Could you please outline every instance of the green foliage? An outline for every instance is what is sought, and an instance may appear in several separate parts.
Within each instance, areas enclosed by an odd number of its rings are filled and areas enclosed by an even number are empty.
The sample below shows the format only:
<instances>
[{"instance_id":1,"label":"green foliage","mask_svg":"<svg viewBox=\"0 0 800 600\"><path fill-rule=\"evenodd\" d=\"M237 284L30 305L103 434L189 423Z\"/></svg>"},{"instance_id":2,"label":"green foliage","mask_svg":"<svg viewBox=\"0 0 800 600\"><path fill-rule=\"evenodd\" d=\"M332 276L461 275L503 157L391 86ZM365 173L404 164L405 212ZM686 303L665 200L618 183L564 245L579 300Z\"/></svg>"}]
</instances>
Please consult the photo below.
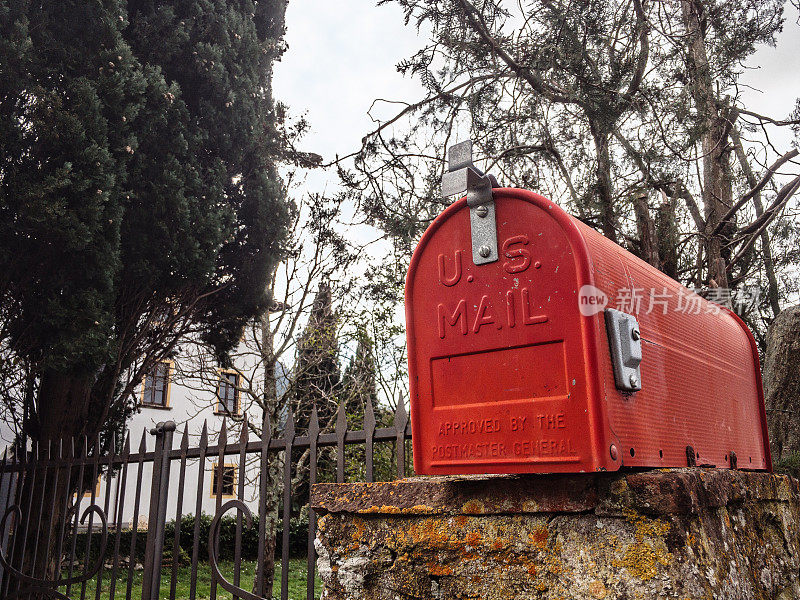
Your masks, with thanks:
<instances>
[{"instance_id":1,"label":"green foliage","mask_svg":"<svg viewBox=\"0 0 800 600\"><path fill-rule=\"evenodd\" d=\"M28 0L0 1L0 271L0 306L5 364L15 361L29 371L34 393L9 393L6 400L23 413L22 401L28 408L27 433L35 438L113 429L131 413L128 398L141 373L175 346L181 335L191 330L209 342L223 364L247 320L267 307L267 280L281 252L288 215L284 189L275 167L284 150L271 92L271 64L283 52L283 3L268 1L175 0L157 3L141 0L66 1L39 3Z\"/></svg>"},{"instance_id":2,"label":"green foliage","mask_svg":"<svg viewBox=\"0 0 800 600\"><path fill-rule=\"evenodd\" d=\"M308 540L308 515L301 515L290 520L289 533L289 545L290 555L294 557L306 556ZM231 514L223 517L220 523L220 560L232 560L234 556L236 533L236 516ZM190 563L193 551L195 524L195 515L185 515L180 522L180 543L179 564L185 565ZM253 515L253 527L247 527L243 518L242 523L241 554L243 560L256 560L258 556L258 538L259 524L258 515ZM208 550L209 535L212 517L204 513L200 517L198 555L200 561L207 562L209 557ZM165 562L173 559L173 545L176 521L172 520L165 524L164 553ZM118 534L111 528L109 534L109 544L115 544L116 535L120 536L120 546L127 555L134 533L133 529L125 529ZM136 561L141 563L144 559L146 530L136 531ZM283 532L283 523L279 520L276 530L276 558L280 557ZM92 535L91 556L95 557L99 551L100 537L96 532ZM77 549L86 549L86 533L78 534Z\"/></svg>"},{"instance_id":3,"label":"green foliage","mask_svg":"<svg viewBox=\"0 0 800 600\"><path fill-rule=\"evenodd\" d=\"M117 15L123 11L119 2L91 3L69 1L56 3L4 2L0 14L0 94L2 110L0 117L0 267L4 274L4 317L13 346L44 369L88 371L110 358L114 348L112 330L115 280L121 265L119 249L129 154L124 149L136 143L132 123L144 106L144 93L149 83L123 38Z\"/></svg>"},{"instance_id":4,"label":"green foliage","mask_svg":"<svg viewBox=\"0 0 800 600\"><path fill-rule=\"evenodd\" d=\"M298 425L302 428L307 428L314 405L318 409L320 422L324 423L334 415L337 407L341 381L339 365L338 318L333 308L331 287L327 281L323 281L320 285L314 301L308 323L298 342L293 393L293 407Z\"/></svg>"},{"instance_id":5,"label":"green foliage","mask_svg":"<svg viewBox=\"0 0 800 600\"><path fill-rule=\"evenodd\" d=\"M774 468L775 472L786 474L790 475L800 480L800 452L794 452L782 457L775 463Z\"/></svg>"}]
</instances>

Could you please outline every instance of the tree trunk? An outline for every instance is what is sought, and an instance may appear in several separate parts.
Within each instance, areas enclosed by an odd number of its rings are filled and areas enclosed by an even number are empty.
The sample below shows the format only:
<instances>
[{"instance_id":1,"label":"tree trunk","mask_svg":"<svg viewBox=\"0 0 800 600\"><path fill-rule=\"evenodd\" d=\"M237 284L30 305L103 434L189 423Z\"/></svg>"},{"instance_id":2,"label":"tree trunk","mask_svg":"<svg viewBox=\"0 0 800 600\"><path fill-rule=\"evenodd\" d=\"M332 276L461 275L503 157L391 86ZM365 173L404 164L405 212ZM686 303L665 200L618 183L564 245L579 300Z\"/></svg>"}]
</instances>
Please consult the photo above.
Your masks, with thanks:
<instances>
[{"instance_id":1,"label":"tree trunk","mask_svg":"<svg viewBox=\"0 0 800 600\"><path fill-rule=\"evenodd\" d=\"M611 161L609 147L610 134L602 130L596 122L590 120L590 128L595 147L597 160L596 173L597 181L596 185L597 197L601 215L601 225L604 236L615 242L617 241L616 224L616 219L614 214L613 189L611 175Z\"/></svg>"},{"instance_id":2,"label":"tree trunk","mask_svg":"<svg viewBox=\"0 0 800 600\"><path fill-rule=\"evenodd\" d=\"M658 253L660 260L659 269L673 279L678 279L678 249L679 233L675 218L677 205L677 197L669 197L657 208L656 221L656 236L659 246Z\"/></svg>"},{"instance_id":3,"label":"tree trunk","mask_svg":"<svg viewBox=\"0 0 800 600\"><path fill-rule=\"evenodd\" d=\"M767 346L763 370L763 377L765 400L773 460L776 461L800 450L800 305L782 310L768 329Z\"/></svg>"},{"instance_id":4,"label":"tree trunk","mask_svg":"<svg viewBox=\"0 0 800 600\"><path fill-rule=\"evenodd\" d=\"M253 593L264 598L272 598L275 564L276 538L282 479L281 474L282 466L278 453L268 453L267 462L267 472L262 474L266 479L264 498L259 499L265 508L265 534L263 554L260 558L263 570L263 589L256 589L258 582L254 582ZM274 336L267 313L260 318L262 360L264 361L264 396L263 401L264 427L277 424L280 411L277 390L276 367L277 359L274 353ZM270 431L274 435L274 428Z\"/></svg>"},{"instance_id":5,"label":"tree trunk","mask_svg":"<svg viewBox=\"0 0 800 600\"><path fill-rule=\"evenodd\" d=\"M78 468L73 466L51 467L45 470L37 463L34 472L33 463L28 463L21 486L17 493L17 503L21 510L22 520L18 525L27 535L14 535L11 552L13 557L12 564L24 574L40 579L53 581L60 576L61 558L58 551L62 530L64 538L62 552L71 539L69 533L74 513L69 515L69 523L64 522L66 514L73 502L73 497L78 487ZM11 591L27 585L11 576ZM38 452L39 460L47 458L46 446L41 446ZM81 571L81 564L77 561L74 571L77 576ZM35 594L22 596L34 598ZM95 517L94 526L99 525ZM52 451L58 447L54 443Z\"/></svg>"},{"instance_id":6,"label":"tree trunk","mask_svg":"<svg viewBox=\"0 0 800 600\"><path fill-rule=\"evenodd\" d=\"M687 72L690 90L697 112L697 119L702 132L701 142L703 173L703 193L705 224L705 232L713 231L721 218L732 204L732 176L730 162L730 146L728 142L729 123L725 117L720 115L715 96L704 36L704 8L702 0L682 0L682 7L687 36ZM726 239L730 237L731 229L729 225L718 234L708 236L706 240L706 253L709 284L713 287L727 288L729 284L723 248Z\"/></svg>"},{"instance_id":7,"label":"tree trunk","mask_svg":"<svg viewBox=\"0 0 800 600\"><path fill-rule=\"evenodd\" d=\"M17 566L24 573L51 580L58 575L60 559L57 552L56 544L63 526L64 512L72 503L72 495L92 486L90 469L85 471L83 481L78 481L78 468L58 468L57 485L54 468L44 469L38 464L35 471L29 470L19 492L19 502L28 535L14 537L14 551ZM89 449L99 433L88 424L96 422L89 413L93 380L91 376L47 370L42 375L36 399L36 408L25 425L25 433L37 448L39 462L56 451L60 439L64 444L62 452L67 453L68 440L75 439L75 452L82 450L77 446L79 437L87 434ZM26 404L34 406L32 399Z\"/></svg>"},{"instance_id":8,"label":"tree trunk","mask_svg":"<svg viewBox=\"0 0 800 600\"><path fill-rule=\"evenodd\" d=\"M48 370L43 373L39 390L36 415L36 422L31 437L43 443L60 439L88 435L92 439L98 432L85 430L90 417L89 412L93 380L89 375L79 375Z\"/></svg>"},{"instance_id":9,"label":"tree trunk","mask_svg":"<svg viewBox=\"0 0 800 600\"><path fill-rule=\"evenodd\" d=\"M643 189L636 192L633 198L633 205L636 218L637 231L639 240L640 257L648 263L656 268L660 268L659 246L655 224L650 214L647 191Z\"/></svg>"}]
</instances>

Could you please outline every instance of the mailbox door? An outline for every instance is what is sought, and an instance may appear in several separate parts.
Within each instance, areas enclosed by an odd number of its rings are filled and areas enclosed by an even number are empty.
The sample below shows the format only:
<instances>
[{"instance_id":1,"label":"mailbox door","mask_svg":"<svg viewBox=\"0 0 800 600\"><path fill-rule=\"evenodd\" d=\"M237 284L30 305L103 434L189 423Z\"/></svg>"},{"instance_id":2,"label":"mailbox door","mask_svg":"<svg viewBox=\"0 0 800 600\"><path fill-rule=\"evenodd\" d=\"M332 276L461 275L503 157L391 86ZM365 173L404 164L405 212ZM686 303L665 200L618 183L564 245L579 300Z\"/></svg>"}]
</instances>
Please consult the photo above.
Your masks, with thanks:
<instances>
[{"instance_id":1,"label":"mailbox door","mask_svg":"<svg viewBox=\"0 0 800 600\"><path fill-rule=\"evenodd\" d=\"M598 406L597 344L598 316L582 317L578 307L578 290L592 279L585 243L573 221L549 200L528 191L494 189L499 261L478 266L473 263L468 209L463 198L444 211L427 230L413 256L406 281L406 311L415 471L421 474L545 472L576 472L619 468L608 456L608 433L602 409Z\"/></svg>"}]
</instances>

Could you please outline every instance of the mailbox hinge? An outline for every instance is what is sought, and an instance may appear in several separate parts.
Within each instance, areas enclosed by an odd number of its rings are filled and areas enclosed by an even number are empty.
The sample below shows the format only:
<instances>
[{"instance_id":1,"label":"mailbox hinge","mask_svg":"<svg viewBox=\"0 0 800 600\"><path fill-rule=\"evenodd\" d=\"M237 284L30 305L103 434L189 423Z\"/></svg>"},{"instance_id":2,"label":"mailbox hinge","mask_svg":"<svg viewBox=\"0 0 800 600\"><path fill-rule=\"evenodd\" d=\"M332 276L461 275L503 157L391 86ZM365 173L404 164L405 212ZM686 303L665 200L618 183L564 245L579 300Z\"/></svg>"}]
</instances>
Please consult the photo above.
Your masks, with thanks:
<instances>
[{"instance_id":1,"label":"mailbox hinge","mask_svg":"<svg viewBox=\"0 0 800 600\"><path fill-rule=\"evenodd\" d=\"M494 176L484 174L472 163L472 141L468 140L452 146L448 149L448 171L444 173L442 180L442 191L444 196L450 196L466 192L469 210L473 261L476 266L494 262L499 260L495 211L495 204L492 194L492 188L499 187Z\"/></svg>"},{"instance_id":2,"label":"mailbox hinge","mask_svg":"<svg viewBox=\"0 0 800 600\"><path fill-rule=\"evenodd\" d=\"M608 307L605 311L605 320L616 387L621 390L632 392L641 390L642 386L640 370L640 364L642 360L642 352L641 335L638 322L634 316Z\"/></svg>"}]
</instances>

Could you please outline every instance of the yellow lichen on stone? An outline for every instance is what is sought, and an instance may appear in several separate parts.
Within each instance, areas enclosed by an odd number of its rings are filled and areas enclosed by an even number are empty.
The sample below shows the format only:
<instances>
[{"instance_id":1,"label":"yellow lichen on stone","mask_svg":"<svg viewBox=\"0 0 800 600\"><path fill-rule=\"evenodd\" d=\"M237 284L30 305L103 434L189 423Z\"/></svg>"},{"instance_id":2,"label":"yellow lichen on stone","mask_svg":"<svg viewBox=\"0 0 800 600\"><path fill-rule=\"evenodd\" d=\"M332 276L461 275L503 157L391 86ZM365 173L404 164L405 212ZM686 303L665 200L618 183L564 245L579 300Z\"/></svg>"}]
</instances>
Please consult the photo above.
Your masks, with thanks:
<instances>
[{"instance_id":1,"label":"yellow lichen on stone","mask_svg":"<svg viewBox=\"0 0 800 600\"><path fill-rule=\"evenodd\" d=\"M477 531L473 531L468 533L466 537L466 541L467 545L475 547L479 546L481 543L482 537Z\"/></svg>"},{"instance_id":2,"label":"yellow lichen on stone","mask_svg":"<svg viewBox=\"0 0 800 600\"><path fill-rule=\"evenodd\" d=\"M670 531L671 526L667 523L659 519L654 520L650 519L631 510L624 511L626 521L634 525L636 540L640 542L647 538L660 538L665 535Z\"/></svg>"},{"instance_id":3,"label":"yellow lichen on stone","mask_svg":"<svg viewBox=\"0 0 800 600\"><path fill-rule=\"evenodd\" d=\"M465 503L462 507L462 512L465 514L482 514L484 511L484 507L483 503L479 501L472 500Z\"/></svg>"},{"instance_id":4,"label":"yellow lichen on stone","mask_svg":"<svg viewBox=\"0 0 800 600\"><path fill-rule=\"evenodd\" d=\"M522 505L522 512L527 513L538 512L539 508L538 503L532 500L526 500Z\"/></svg>"},{"instance_id":5,"label":"yellow lichen on stone","mask_svg":"<svg viewBox=\"0 0 800 600\"><path fill-rule=\"evenodd\" d=\"M374 506L358 511L363 514L402 514L403 510L398 507L394 506L386 505L380 506Z\"/></svg>"},{"instance_id":6,"label":"yellow lichen on stone","mask_svg":"<svg viewBox=\"0 0 800 600\"><path fill-rule=\"evenodd\" d=\"M661 548L654 548L650 543L637 541L629 545L626 549L623 558L615 560L611 563L616 567L623 567L633 576L644 581L651 579L657 575L658 564L665 566L669 564L669 554Z\"/></svg>"},{"instance_id":7,"label":"yellow lichen on stone","mask_svg":"<svg viewBox=\"0 0 800 600\"><path fill-rule=\"evenodd\" d=\"M628 489L627 481L623 478L613 482L610 487L611 495L619 497L623 495Z\"/></svg>"},{"instance_id":8,"label":"yellow lichen on stone","mask_svg":"<svg viewBox=\"0 0 800 600\"><path fill-rule=\"evenodd\" d=\"M433 514L437 511L434 508L426 505L416 505L409 508L402 508L391 505L383 505L379 506L373 506L357 511L360 514L395 514L410 515Z\"/></svg>"},{"instance_id":9,"label":"yellow lichen on stone","mask_svg":"<svg viewBox=\"0 0 800 600\"><path fill-rule=\"evenodd\" d=\"M373 505L360 498L352 510L336 498L335 511L323 518L318 534L320 572L330 600L395 600L399 596L418 599L449 598L456 600L560 599L701 600L733 597L732 590L741 590L741 598L800 598L800 584L796 583L798 563L782 541L796 539L800 501L774 502L772 489L759 492L766 498L737 497L717 507L719 475L708 475L710 493L705 495L693 472L680 472L666 471L663 486L658 472L627 474L630 484L609 482L592 490L599 495L597 509L574 512L553 509L542 501L542 513L520 511L527 498L498 498L493 489L478 495L473 485L448 484L456 491L435 496L449 499L447 505L430 514L427 503L434 501L426 486L418 496L397 495L397 506L380 506L394 500L383 489ZM685 487L691 494L689 503L682 494ZM609 488L613 483L617 497L610 497ZM388 514L360 514L373 506L372 512ZM736 475L755 479L767 475Z\"/></svg>"},{"instance_id":10,"label":"yellow lichen on stone","mask_svg":"<svg viewBox=\"0 0 800 600\"><path fill-rule=\"evenodd\" d=\"M448 576L453 574L453 570L452 567L438 563L430 562L427 564L428 572L433 576Z\"/></svg>"},{"instance_id":11,"label":"yellow lichen on stone","mask_svg":"<svg viewBox=\"0 0 800 600\"><path fill-rule=\"evenodd\" d=\"M357 518L353 518L352 522L354 527L353 532L351 535L351 539L356 542L363 540L365 529L365 525L362 519Z\"/></svg>"},{"instance_id":12,"label":"yellow lichen on stone","mask_svg":"<svg viewBox=\"0 0 800 600\"><path fill-rule=\"evenodd\" d=\"M549 534L548 530L544 527L538 527L528 534L529 539L534 546L540 550L546 547Z\"/></svg>"},{"instance_id":13,"label":"yellow lichen on stone","mask_svg":"<svg viewBox=\"0 0 800 600\"><path fill-rule=\"evenodd\" d=\"M659 565L668 566L672 557L662 539L671 529L670 524L658 519L650 519L631 510L624 511L625 520L634 526L634 535L635 541L624 548L622 558L615 559L612 563L613 567L624 568L633 576L644 581L651 579L657 575Z\"/></svg>"},{"instance_id":14,"label":"yellow lichen on stone","mask_svg":"<svg viewBox=\"0 0 800 600\"><path fill-rule=\"evenodd\" d=\"M601 600L605 598L607 594L607 590L604 584L601 581L595 580L589 583L589 591L595 599Z\"/></svg>"}]
</instances>

